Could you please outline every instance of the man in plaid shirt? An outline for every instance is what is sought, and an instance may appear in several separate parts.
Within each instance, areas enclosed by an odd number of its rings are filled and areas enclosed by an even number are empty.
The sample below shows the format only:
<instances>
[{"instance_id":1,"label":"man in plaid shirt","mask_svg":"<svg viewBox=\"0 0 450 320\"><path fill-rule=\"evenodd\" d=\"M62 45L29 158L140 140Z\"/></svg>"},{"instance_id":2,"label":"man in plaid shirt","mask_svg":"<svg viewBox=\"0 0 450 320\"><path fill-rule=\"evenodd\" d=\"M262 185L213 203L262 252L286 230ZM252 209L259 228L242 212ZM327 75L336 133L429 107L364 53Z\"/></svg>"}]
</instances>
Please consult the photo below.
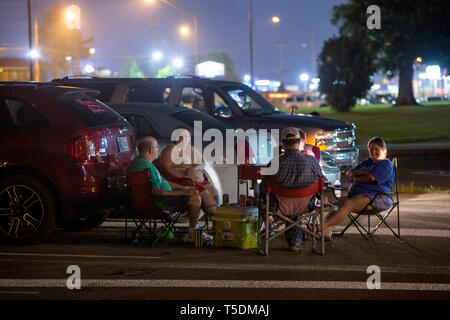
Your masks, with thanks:
<instances>
[{"instance_id":1,"label":"man in plaid shirt","mask_svg":"<svg viewBox=\"0 0 450 320\"><path fill-rule=\"evenodd\" d=\"M279 169L277 173L269 177L274 183L284 188L295 189L305 188L313 184L323 176L322 171L318 162L313 153L309 153L303 151L305 143L305 133L293 127L287 127L282 130L281 134L281 138L285 152L279 157ZM301 214L306 213L310 201L312 197L295 199L276 196L279 206L279 211L286 215L290 215L294 220L299 218ZM289 250L293 251L297 251L301 250L302 235L301 231L296 228L292 228L285 232L286 239L289 244Z\"/></svg>"}]
</instances>

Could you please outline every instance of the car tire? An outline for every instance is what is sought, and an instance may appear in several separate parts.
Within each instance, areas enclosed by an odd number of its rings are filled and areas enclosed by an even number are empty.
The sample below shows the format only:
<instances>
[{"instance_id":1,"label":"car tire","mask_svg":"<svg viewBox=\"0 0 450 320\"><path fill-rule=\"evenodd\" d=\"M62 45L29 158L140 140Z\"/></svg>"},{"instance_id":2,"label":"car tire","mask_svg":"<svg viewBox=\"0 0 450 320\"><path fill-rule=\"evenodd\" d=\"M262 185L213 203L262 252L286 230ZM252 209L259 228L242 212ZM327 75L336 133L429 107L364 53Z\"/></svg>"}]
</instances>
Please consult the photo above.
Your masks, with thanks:
<instances>
[{"instance_id":1,"label":"car tire","mask_svg":"<svg viewBox=\"0 0 450 320\"><path fill-rule=\"evenodd\" d=\"M47 187L41 181L34 177L20 174L14 174L6 178L0 182L0 241L10 244L31 244L46 240L52 235L56 228L56 221L55 217L56 209L55 201L54 197Z\"/></svg>"}]
</instances>

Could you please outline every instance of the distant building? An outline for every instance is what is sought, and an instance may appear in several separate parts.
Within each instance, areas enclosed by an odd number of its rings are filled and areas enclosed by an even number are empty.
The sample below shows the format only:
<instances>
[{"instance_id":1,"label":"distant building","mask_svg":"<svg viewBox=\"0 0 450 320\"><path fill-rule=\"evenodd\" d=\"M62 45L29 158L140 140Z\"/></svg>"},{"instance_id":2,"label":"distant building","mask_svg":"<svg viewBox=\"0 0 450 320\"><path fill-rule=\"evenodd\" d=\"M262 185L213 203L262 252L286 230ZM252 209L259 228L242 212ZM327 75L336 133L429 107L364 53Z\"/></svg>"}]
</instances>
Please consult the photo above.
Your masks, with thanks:
<instances>
[{"instance_id":1,"label":"distant building","mask_svg":"<svg viewBox=\"0 0 450 320\"><path fill-rule=\"evenodd\" d=\"M30 76L29 73L29 63L28 59L18 58L0 58L0 81L28 81Z\"/></svg>"}]
</instances>

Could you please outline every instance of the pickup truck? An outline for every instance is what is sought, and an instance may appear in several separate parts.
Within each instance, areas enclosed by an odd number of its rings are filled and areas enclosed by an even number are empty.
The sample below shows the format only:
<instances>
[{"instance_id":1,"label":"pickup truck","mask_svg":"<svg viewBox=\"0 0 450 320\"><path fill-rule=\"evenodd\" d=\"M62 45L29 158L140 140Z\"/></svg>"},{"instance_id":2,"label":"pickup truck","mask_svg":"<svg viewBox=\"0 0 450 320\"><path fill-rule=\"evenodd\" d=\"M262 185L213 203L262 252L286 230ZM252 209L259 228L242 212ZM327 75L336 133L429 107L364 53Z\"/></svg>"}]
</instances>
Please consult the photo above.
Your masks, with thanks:
<instances>
[{"instance_id":1,"label":"pickup truck","mask_svg":"<svg viewBox=\"0 0 450 320\"><path fill-rule=\"evenodd\" d=\"M355 145L355 128L354 124L312 115L282 113L259 94L251 88L240 82L208 79L191 76L181 77L153 78L76 78L67 77L60 79L55 79L51 82L63 85L74 86L98 90L101 92L99 100L106 102L145 102L173 104L193 108L206 113L224 122L230 127L237 129L281 129L288 126L297 127L306 133L307 143L318 147L323 151L329 153L334 164L344 171L354 166L358 163L359 151Z\"/></svg>"}]
</instances>

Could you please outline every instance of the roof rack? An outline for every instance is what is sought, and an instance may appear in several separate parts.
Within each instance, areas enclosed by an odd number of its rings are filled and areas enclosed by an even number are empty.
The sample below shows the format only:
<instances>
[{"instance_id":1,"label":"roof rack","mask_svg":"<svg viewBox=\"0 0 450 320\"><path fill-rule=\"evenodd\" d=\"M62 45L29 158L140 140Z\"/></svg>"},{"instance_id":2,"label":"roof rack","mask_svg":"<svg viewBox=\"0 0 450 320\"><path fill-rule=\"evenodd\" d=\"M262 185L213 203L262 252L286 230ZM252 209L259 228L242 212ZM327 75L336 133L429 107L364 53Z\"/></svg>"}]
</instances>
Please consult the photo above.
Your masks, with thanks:
<instances>
[{"instance_id":1,"label":"roof rack","mask_svg":"<svg viewBox=\"0 0 450 320\"><path fill-rule=\"evenodd\" d=\"M169 76L165 78L168 79L181 79L185 78L200 79L204 79L200 77L195 75L176 75L174 76Z\"/></svg>"},{"instance_id":2,"label":"roof rack","mask_svg":"<svg viewBox=\"0 0 450 320\"><path fill-rule=\"evenodd\" d=\"M78 75L66 76L62 78L58 78L51 80L51 82L55 82L63 80L78 79L101 79L103 78L87 75L86 75L80 74L82 75Z\"/></svg>"}]
</instances>

